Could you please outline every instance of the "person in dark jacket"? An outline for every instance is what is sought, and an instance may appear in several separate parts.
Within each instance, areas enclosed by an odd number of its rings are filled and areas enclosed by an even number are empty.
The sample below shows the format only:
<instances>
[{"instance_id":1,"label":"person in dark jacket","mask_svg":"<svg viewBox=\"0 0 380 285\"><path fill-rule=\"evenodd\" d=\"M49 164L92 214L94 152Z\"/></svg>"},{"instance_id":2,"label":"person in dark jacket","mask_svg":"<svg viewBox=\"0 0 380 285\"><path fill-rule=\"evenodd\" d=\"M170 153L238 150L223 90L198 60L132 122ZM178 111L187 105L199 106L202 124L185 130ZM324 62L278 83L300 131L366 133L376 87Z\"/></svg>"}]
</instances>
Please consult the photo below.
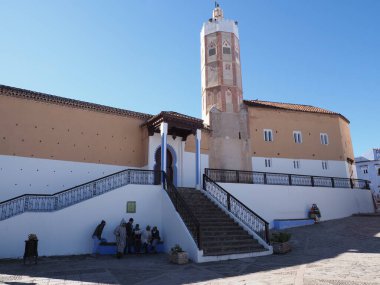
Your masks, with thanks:
<instances>
[{"instance_id":1,"label":"person in dark jacket","mask_svg":"<svg viewBox=\"0 0 380 285\"><path fill-rule=\"evenodd\" d=\"M100 243L101 239L101 237L104 227L106 223L103 219L101 222L96 228L92 236L93 242L93 255L97 254L98 252L98 247Z\"/></svg>"},{"instance_id":2,"label":"person in dark jacket","mask_svg":"<svg viewBox=\"0 0 380 285\"><path fill-rule=\"evenodd\" d=\"M133 218L130 218L128 223L126 225L126 232L127 236L126 239L127 245L125 250L128 249L128 253L132 253L132 247L134 244L133 224L134 220Z\"/></svg>"},{"instance_id":3,"label":"person in dark jacket","mask_svg":"<svg viewBox=\"0 0 380 285\"><path fill-rule=\"evenodd\" d=\"M137 223L134 229L134 243L135 253L141 253L142 242L141 241L142 231L139 226Z\"/></svg>"},{"instance_id":4,"label":"person in dark jacket","mask_svg":"<svg viewBox=\"0 0 380 285\"><path fill-rule=\"evenodd\" d=\"M316 204L312 204L312 206L309 212L309 218L314 219L315 224L316 223L320 223L319 222L321 218L321 214L319 209L317 205Z\"/></svg>"},{"instance_id":5,"label":"person in dark jacket","mask_svg":"<svg viewBox=\"0 0 380 285\"><path fill-rule=\"evenodd\" d=\"M160 235L158 230L156 226L155 225L152 229L151 234L151 248L152 246L151 250L155 253L157 252L156 250L156 246L157 244L160 240Z\"/></svg>"}]
</instances>

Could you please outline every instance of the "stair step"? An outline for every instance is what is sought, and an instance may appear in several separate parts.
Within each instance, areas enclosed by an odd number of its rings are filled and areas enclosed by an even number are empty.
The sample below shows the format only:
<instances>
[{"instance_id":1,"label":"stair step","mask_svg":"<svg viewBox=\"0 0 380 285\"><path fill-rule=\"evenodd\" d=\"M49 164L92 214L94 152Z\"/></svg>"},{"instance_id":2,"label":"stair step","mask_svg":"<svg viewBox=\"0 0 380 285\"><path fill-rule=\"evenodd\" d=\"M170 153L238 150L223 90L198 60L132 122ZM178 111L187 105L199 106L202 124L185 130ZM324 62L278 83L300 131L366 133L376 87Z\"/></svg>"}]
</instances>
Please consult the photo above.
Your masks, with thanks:
<instances>
[{"instance_id":1,"label":"stair step","mask_svg":"<svg viewBox=\"0 0 380 285\"><path fill-rule=\"evenodd\" d=\"M235 224L237 223L233 220L225 216L224 217L222 216L215 217L211 216L203 216L199 215L201 216L197 217L200 222L209 222L222 223L231 224ZM195 215L197 216L196 213Z\"/></svg>"},{"instance_id":2,"label":"stair step","mask_svg":"<svg viewBox=\"0 0 380 285\"><path fill-rule=\"evenodd\" d=\"M224 236L218 235L203 235L203 240L204 242L219 241L242 241L250 238L251 239L253 238L247 234L243 235L228 235ZM255 240L254 240L254 241L258 242Z\"/></svg>"},{"instance_id":3,"label":"stair step","mask_svg":"<svg viewBox=\"0 0 380 285\"><path fill-rule=\"evenodd\" d=\"M207 248L209 248L218 247L216 248L222 247L220 248L227 247L242 247L246 246L248 247L253 246L257 246L258 244L257 240L250 239L247 237L246 239L240 240L225 240L219 241L221 240L204 241L201 245Z\"/></svg>"},{"instance_id":4,"label":"stair step","mask_svg":"<svg viewBox=\"0 0 380 285\"><path fill-rule=\"evenodd\" d=\"M205 247L204 249L207 249L208 252L213 251L222 251L234 249L239 250L239 249L254 248L262 248L264 247L260 244L258 243L254 243L252 244L232 244L234 245L226 244L210 245Z\"/></svg>"},{"instance_id":5,"label":"stair step","mask_svg":"<svg viewBox=\"0 0 380 285\"><path fill-rule=\"evenodd\" d=\"M246 248L244 249L235 249L210 251L204 251L204 256L218 256L222 255L239 254L256 252L263 252L267 250L264 248Z\"/></svg>"},{"instance_id":6,"label":"stair step","mask_svg":"<svg viewBox=\"0 0 380 285\"><path fill-rule=\"evenodd\" d=\"M236 223L233 221L226 222L222 221L218 221L220 222L214 220L208 221L210 220L202 220L198 219L202 226L203 225L205 226L205 230L207 230L207 227L216 228L214 227L227 228L225 229L234 227L239 228L241 227Z\"/></svg>"},{"instance_id":7,"label":"stair step","mask_svg":"<svg viewBox=\"0 0 380 285\"><path fill-rule=\"evenodd\" d=\"M249 234L245 231L241 229L234 230L224 231L221 229L217 229L212 231L210 230L202 230L202 236L205 237L225 237L232 236L241 235L243 234L247 235Z\"/></svg>"},{"instance_id":8,"label":"stair step","mask_svg":"<svg viewBox=\"0 0 380 285\"><path fill-rule=\"evenodd\" d=\"M200 225L202 228L202 230L208 231L206 230L212 231L216 229L226 230L230 231L228 230L240 229L240 226L236 224L232 223L216 222L200 221Z\"/></svg>"}]
</instances>

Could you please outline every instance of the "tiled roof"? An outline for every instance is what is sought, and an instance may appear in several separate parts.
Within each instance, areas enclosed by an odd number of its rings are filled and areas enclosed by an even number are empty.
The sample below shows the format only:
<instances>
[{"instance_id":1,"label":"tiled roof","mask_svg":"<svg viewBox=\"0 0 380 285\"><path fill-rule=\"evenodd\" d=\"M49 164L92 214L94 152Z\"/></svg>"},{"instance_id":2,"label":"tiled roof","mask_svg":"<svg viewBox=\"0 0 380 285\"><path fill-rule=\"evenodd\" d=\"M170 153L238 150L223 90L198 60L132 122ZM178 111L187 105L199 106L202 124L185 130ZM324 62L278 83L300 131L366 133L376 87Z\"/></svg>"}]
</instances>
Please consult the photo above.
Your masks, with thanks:
<instances>
[{"instance_id":1,"label":"tiled roof","mask_svg":"<svg viewBox=\"0 0 380 285\"><path fill-rule=\"evenodd\" d=\"M145 120L151 118L153 115L143 113L135 112L127 110L111 107L103 105L86 102L52 95L18 88L2 85L0 85L0 96L9 96L13 97L20 98L42 102L55 104L62 105L70 107L107 113L113 114L121 116L127 116L134 117Z\"/></svg>"},{"instance_id":2,"label":"tiled roof","mask_svg":"<svg viewBox=\"0 0 380 285\"><path fill-rule=\"evenodd\" d=\"M348 122L350 121L345 117L339 113L338 113L321 108L308 105L295 104L287 103L273 102L257 100L244 100L244 103L248 106L266 108L279 109L286 110L303 112L316 113L322 114L337 115L341 117Z\"/></svg>"},{"instance_id":3,"label":"tiled roof","mask_svg":"<svg viewBox=\"0 0 380 285\"><path fill-rule=\"evenodd\" d=\"M158 114L150 118L148 121L152 121L159 117L168 117L185 120L188 121L194 121L192 122L203 124L203 120L201 119L190 116L176 112L172 111L163 111Z\"/></svg>"},{"instance_id":4,"label":"tiled roof","mask_svg":"<svg viewBox=\"0 0 380 285\"><path fill-rule=\"evenodd\" d=\"M203 120L201 119L190 116L176 112L172 111L163 111L158 114L152 117L142 124L142 126L153 126L157 127L161 122L170 122L175 124L191 126L191 128L197 129L199 129L197 128L209 130L208 126L204 125Z\"/></svg>"}]
</instances>

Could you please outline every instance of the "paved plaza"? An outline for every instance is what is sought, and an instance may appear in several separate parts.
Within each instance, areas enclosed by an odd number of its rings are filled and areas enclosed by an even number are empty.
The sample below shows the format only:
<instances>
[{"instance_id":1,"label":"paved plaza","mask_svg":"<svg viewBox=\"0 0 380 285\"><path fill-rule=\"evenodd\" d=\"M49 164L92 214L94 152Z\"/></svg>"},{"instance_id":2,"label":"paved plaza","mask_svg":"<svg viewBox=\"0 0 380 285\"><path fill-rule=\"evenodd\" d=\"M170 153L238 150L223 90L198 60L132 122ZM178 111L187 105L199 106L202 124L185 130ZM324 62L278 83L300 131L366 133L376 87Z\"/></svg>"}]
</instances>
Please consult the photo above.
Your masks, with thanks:
<instances>
[{"instance_id":1,"label":"paved plaza","mask_svg":"<svg viewBox=\"0 0 380 285\"><path fill-rule=\"evenodd\" d=\"M51 285L66 284L216 284L260 284L351 285L362 284L367 285L380 284L380 216L357 216L289 230L293 235L292 239L293 251L288 254L200 264L175 265L168 262L167 256L163 254L141 255L128 256L120 261L111 256L102 256L95 258L89 256L41 257L37 265L23 265L21 260L0 260L0 284L47 284Z\"/></svg>"}]
</instances>

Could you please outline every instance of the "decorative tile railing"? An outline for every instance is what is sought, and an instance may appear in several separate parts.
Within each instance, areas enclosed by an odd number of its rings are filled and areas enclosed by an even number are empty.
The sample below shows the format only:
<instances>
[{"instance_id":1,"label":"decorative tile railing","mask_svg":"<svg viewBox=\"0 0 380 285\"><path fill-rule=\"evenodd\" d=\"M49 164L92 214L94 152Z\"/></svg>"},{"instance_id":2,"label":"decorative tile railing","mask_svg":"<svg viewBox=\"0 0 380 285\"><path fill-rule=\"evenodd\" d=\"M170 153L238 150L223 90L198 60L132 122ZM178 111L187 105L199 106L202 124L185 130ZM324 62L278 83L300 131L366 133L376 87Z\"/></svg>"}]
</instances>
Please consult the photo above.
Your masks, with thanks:
<instances>
[{"instance_id":1,"label":"decorative tile railing","mask_svg":"<svg viewBox=\"0 0 380 285\"><path fill-rule=\"evenodd\" d=\"M207 192L210 196L229 212L239 221L247 226L251 230L259 236L268 244L270 243L269 236L269 223L245 205L235 197L219 185L205 174L203 176L203 190Z\"/></svg>"},{"instance_id":2,"label":"decorative tile railing","mask_svg":"<svg viewBox=\"0 0 380 285\"><path fill-rule=\"evenodd\" d=\"M158 185L156 176L160 177L161 172L159 171L128 169L101 178L69 189L51 195L37 194L26 194L0 203L0 221L27 212L50 212L59 210L81 202L103 194L126 185L131 184Z\"/></svg>"},{"instance_id":3,"label":"decorative tile railing","mask_svg":"<svg viewBox=\"0 0 380 285\"><path fill-rule=\"evenodd\" d=\"M216 169L205 169L205 174L213 180L217 182L226 183L236 183L257 184L280 185L305 186L316 187L345 188L370 190L369 181L366 180L332 177L311 176L294 174L272 173L248 171Z\"/></svg>"}]
</instances>

